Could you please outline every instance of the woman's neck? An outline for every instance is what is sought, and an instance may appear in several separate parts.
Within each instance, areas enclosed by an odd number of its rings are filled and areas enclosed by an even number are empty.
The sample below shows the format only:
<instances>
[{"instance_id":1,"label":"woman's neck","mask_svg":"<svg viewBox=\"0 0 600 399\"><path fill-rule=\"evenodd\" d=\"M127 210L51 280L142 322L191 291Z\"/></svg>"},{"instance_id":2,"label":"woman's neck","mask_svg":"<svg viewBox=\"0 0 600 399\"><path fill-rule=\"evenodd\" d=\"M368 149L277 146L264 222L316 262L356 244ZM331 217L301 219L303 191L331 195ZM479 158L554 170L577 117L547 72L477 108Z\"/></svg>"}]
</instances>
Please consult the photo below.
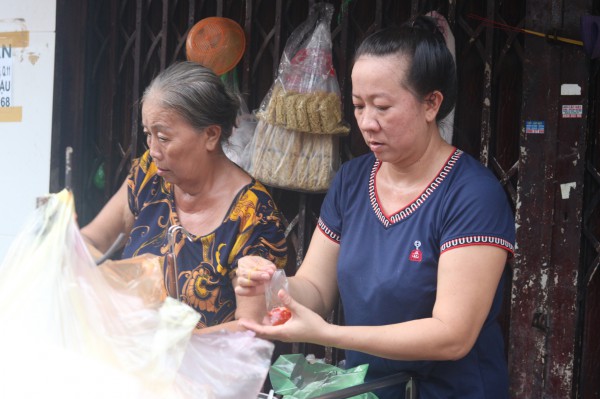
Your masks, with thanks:
<instances>
[{"instance_id":1,"label":"woman's neck","mask_svg":"<svg viewBox=\"0 0 600 399\"><path fill-rule=\"evenodd\" d=\"M250 177L224 155L221 157L215 157L210 163L210 168L205 168L202 178L191 184L183 186L179 185L174 185L174 191L175 199L178 210L190 213L211 208L217 203L230 202L240 189L251 181Z\"/></svg>"},{"instance_id":2,"label":"woman's neck","mask_svg":"<svg viewBox=\"0 0 600 399\"><path fill-rule=\"evenodd\" d=\"M455 148L444 141L438 134L427 145L421 153L416 153L414 157L397 164L387 162L383 162L378 173L378 179L384 180L393 185L408 187L426 185L437 175L444 164Z\"/></svg>"}]
</instances>

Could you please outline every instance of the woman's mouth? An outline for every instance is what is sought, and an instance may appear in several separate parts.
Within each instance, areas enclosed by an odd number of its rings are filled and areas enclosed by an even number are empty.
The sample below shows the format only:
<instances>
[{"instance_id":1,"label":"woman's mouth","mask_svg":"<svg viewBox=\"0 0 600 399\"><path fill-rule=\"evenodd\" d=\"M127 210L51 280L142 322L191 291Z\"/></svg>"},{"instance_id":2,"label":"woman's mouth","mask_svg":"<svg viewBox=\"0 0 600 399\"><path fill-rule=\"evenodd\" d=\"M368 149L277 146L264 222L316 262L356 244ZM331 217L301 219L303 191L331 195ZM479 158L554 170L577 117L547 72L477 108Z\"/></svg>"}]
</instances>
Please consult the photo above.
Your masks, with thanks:
<instances>
[{"instance_id":1,"label":"woman's mouth","mask_svg":"<svg viewBox=\"0 0 600 399\"><path fill-rule=\"evenodd\" d=\"M157 166L157 174L160 176L162 176L168 172L168 170L167 169L163 169Z\"/></svg>"},{"instance_id":2,"label":"woman's mouth","mask_svg":"<svg viewBox=\"0 0 600 399\"><path fill-rule=\"evenodd\" d=\"M374 141L369 141L368 144L369 147L372 152L375 152L380 149L383 145L382 143Z\"/></svg>"}]
</instances>

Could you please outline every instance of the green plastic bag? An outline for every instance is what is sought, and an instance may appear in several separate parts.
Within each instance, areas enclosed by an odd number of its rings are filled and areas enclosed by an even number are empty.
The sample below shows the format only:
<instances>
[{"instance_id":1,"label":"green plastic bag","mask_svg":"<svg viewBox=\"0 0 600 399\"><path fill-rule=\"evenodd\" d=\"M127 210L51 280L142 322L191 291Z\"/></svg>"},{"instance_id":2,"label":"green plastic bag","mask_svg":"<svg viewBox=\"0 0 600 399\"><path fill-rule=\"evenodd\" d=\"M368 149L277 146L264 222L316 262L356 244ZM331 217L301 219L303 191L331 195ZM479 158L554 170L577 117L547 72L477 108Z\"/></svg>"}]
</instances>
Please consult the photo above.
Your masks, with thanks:
<instances>
[{"instance_id":1,"label":"green plastic bag","mask_svg":"<svg viewBox=\"0 0 600 399\"><path fill-rule=\"evenodd\" d=\"M279 395L283 395L283 399L307 399L353 386L362 384L368 369L368 365L362 365L346 370L321 362L309 363L302 354L280 355L270 368L269 376L274 392ZM377 396L371 393L366 393L352 397L352 399L377 399Z\"/></svg>"}]
</instances>

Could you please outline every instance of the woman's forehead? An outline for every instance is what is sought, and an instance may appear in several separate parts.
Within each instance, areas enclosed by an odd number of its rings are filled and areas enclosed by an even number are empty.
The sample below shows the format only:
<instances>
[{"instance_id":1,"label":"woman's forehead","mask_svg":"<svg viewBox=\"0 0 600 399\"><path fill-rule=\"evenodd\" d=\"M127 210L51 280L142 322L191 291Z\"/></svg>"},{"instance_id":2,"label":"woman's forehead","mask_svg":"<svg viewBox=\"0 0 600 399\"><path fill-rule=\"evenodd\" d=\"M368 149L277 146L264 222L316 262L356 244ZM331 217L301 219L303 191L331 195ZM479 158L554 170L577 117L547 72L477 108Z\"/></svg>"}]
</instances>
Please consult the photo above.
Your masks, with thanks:
<instances>
[{"instance_id":1,"label":"woman's forehead","mask_svg":"<svg viewBox=\"0 0 600 399\"><path fill-rule=\"evenodd\" d=\"M163 103L162 104L158 98L150 98L142 104L142 122L146 125L158 124L167 125L182 121L183 119L179 114L172 109L165 107Z\"/></svg>"},{"instance_id":2,"label":"woman's forehead","mask_svg":"<svg viewBox=\"0 0 600 399\"><path fill-rule=\"evenodd\" d=\"M394 82L400 83L404 80L406 64L402 59L396 56L360 56L355 63L352 72L352 81L353 85L367 83L370 85L374 84L389 85Z\"/></svg>"},{"instance_id":3,"label":"woman's forehead","mask_svg":"<svg viewBox=\"0 0 600 399\"><path fill-rule=\"evenodd\" d=\"M403 53L378 54L369 53L365 53L356 58L355 63L361 60L372 60L376 62L387 62L397 64L405 64L410 60L410 56Z\"/></svg>"},{"instance_id":4,"label":"woman's forehead","mask_svg":"<svg viewBox=\"0 0 600 399\"><path fill-rule=\"evenodd\" d=\"M358 69L363 73L367 73L371 70L387 70L394 71L396 75L399 73L403 73L407 69L408 63L408 58L400 55L375 55L365 54L356 59L353 67L352 74ZM385 78L385 75L380 77Z\"/></svg>"}]
</instances>

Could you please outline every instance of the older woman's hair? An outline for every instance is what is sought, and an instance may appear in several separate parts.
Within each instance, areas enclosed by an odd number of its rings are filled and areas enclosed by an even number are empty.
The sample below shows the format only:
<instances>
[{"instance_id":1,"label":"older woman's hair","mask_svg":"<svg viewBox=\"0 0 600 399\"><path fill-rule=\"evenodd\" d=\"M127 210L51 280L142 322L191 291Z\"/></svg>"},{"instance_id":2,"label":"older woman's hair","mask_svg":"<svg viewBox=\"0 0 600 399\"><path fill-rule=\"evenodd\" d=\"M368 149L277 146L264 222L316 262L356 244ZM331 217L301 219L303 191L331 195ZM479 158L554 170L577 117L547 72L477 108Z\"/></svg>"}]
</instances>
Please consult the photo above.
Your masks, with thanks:
<instances>
[{"instance_id":1,"label":"older woman's hair","mask_svg":"<svg viewBox=\"0 0 600 399\"><path fill-rule=\"evenodd\" d=\"M194 128L201 130L212 125L217 125L221 127L221 141L225 142L231 135L233 129L236 125L236 120L240 104L239 98L228 89L218 76L213 73L210 69L193 62L186 61L173 64L157 75L143 93L142 103L150 96L157 98L165 109L173 110L187 120Z\"/></svg>"},{"instance_id":2,"label":"older woman's hair","mask_svg":"<svg viewBox=\"0 0 600 399\"><path fill-rule=\"evenodd\" d=\"M381 56L397 55L408 61L408 68L404 82L400 82L418 98L423 101L427 95L438 90L443 96L443 101L436 117L437 122L441 120L451 112L456 102L457 88L456 70L454 60L434 19L426 16L419 16L399 27L391 27L376 32L368 36L360 45L355 54L355 60L364 55Z\"/></svg>"}]
</instances>

